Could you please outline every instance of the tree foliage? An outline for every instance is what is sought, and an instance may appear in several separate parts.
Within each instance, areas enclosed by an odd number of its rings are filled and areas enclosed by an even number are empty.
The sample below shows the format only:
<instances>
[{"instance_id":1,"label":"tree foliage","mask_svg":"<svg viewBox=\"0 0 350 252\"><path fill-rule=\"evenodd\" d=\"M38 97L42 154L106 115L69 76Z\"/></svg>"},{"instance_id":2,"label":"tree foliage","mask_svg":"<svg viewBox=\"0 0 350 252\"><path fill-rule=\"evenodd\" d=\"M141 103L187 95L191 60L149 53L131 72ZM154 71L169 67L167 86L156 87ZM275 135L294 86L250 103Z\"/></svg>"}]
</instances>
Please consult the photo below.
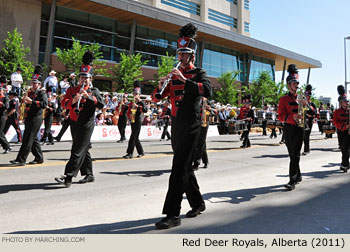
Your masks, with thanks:
<instances>
[{"instance_id":1,"label":"tree foliage","mask_svg":"<svg viewBox=\"0 0 350 252\"><path fill-rule=\"evenodd\" d=\"M226 104L237 105L238 101L238 93L240 92L239 88L240 84L237 80L237 76L238 76L240 72L238 71L230 71L228 72L222 73L222 75L218 78L218 82L221 84L221 88L219 90L215 91L214 92L214 99L219 102L223 104Z\"/></svg>"},{"instance_id":2,"label":"tree foliage","mask_svg":"<svg viewBox=\"0 0 350 252\"><path fill-rule=\"evenodd\" d=\"M283 83L276 83L272 79L270 73L266 71L260 73L257 79L253 81L253 83L248 86L244 86L243 89L244 92L251 95L251 103L253 107L261 108L264 102L271 105L280 103L279 102L280 97L284 95L286 90Z\"/></svg>"},{"instance_id":3,"label":"tree foliage","mask_svg":"<svg viewBox=\"0 0 350 252\"><path fill-rule=\"evenodd\" d=\"M158 70L157 74L158 79L167 75L174 67L175 60L175 56L170 56L169 57L168 52L166 52L166 56L161 56L161 63L158 62Z\"/></svg>"},{"instance_id":4,"label":"tree foliage","mask_svg":"<svg viewBox=\"0 0 350 252\"><path fill-rule=\"evenodd\" d=\"M142 55L139 53L131 55L128 55L124 53L121 53L120 56L121 56L121 60L118 65L115 65L112 71L113 71L114 75L112 77L113 80L116 81L117 85L117 91L120 92L126 92L131 93L133 89L133 83L136 79L137 80L143 81L141 66L147 64L148 61L143 61L142 63L141 59Z\"/></svg>"},{"instance_id":5,"label":"tree foliage","mask_svg":"<svg viewBox=\"0 0 350 252\"><path fill-rule=\"evenodd\" d=\"M17 67L21 67L23 71L21 74L24 82L30 79L33 73L34 69L33 63L27 60L27 57L30 52L30 48L23 45L22 35L18 32L16 27L12 32L7 32L8 36L3 42L3 46L0 50L0 75L5 75L8 79L12 73L16 71Z\"/></svg>"},{"instance_id":6,"label":"tree foliage","mask_svg":"<svg viewBox=\"0 0 350 252\"><path fill-rule=\"evenodd\" d=\"M93 52L95 58L92 64L94 68L94 74L97 74L107 76L107 69L105 68L106 62L102 60L103 58L102 52L100 52L100 45L96 43L92 44L88 44L82 45L79 40L77 40L72 36L73 43L71 49L64 49L56 48L57 58L65 67L67 72L74 72L79 73L82 63L82 59L85 52L89 51Z\"/></svg>"}]
</instances>

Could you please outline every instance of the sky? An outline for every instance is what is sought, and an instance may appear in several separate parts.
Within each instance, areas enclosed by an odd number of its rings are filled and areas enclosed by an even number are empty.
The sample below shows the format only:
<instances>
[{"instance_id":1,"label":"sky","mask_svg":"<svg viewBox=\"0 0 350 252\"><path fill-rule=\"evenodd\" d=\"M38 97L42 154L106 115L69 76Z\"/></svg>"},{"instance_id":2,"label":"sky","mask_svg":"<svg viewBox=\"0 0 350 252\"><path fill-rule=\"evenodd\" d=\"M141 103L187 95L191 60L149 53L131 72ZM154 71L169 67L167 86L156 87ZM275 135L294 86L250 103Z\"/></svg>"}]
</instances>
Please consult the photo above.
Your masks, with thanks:
<instances>
[{"instance_id":1,"label":"sky","mask_svg":"<svg viewBox=\"0 0 350 252\"><path fill-rule=\"evenodd\" d=\"M331 1L321 0L250 0L250 33L252 38L277 46L314 59L319 60L322 64L322 68L311 68L309 83L315 88L314 93L316 97L323 96L332 98L332 104L336 106L338 97L337 86L345 84L345 69L344 38L350 36L350 0L335 0ZM346 45L347 81L350 81L350 40L346 40ZM308 69L299 71L300 84L307 83L307 75ZM281 81L282 75L282 70L276 73L276 82ZM350 90L350 83L347 88Z\"/></svg>"}]
</instances>

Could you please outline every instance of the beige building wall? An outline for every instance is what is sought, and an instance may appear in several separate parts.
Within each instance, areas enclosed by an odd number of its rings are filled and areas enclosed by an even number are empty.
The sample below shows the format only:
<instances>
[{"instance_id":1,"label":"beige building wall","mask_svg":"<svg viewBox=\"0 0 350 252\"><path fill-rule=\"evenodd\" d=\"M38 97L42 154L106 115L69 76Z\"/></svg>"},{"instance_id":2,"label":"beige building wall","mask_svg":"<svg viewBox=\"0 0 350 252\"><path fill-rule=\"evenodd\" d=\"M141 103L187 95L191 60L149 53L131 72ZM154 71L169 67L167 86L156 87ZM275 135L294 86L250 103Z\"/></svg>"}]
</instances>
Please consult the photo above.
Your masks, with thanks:
<instances>
[{"instance_id":1,"label":"beige building wall","mask_svg":"<svg viewBox=\"0 0 350 252\"><path fill-rule=\"evenodd\" d=\"M35 64L38 62L39 48L40 33L41 13L41 1L37 0L0 0L0 40L1 44L0 47L2 47L2 42L7 36L7 32L12 31L17 27L18 32L22 34L23 42L24 46L31 48L31 52L28 58L31 61Z\"/></svg>"},{"instance_id":2,"label":"beige building wall","mask_svg":"<svg viewBox=\"0 0 350 252\"><path fill-rule=\"evenodd\" d=\"M174 7L161 3L161 0L134 0L141 3L153 6L154 7L162 9L200 21L209 24L234 32L247 36L250 36L250 33L244 31L244 22L250 23L250 11L245 9L244 8L244 0L238 0L236 5L225 0L189 0L192 2L200 5L200 16L192 14ZM213 20L209 19L208 14L208 9L211 9L232 17L237 19L237 28L232 27Z\"/></svg>"}]
</instances>

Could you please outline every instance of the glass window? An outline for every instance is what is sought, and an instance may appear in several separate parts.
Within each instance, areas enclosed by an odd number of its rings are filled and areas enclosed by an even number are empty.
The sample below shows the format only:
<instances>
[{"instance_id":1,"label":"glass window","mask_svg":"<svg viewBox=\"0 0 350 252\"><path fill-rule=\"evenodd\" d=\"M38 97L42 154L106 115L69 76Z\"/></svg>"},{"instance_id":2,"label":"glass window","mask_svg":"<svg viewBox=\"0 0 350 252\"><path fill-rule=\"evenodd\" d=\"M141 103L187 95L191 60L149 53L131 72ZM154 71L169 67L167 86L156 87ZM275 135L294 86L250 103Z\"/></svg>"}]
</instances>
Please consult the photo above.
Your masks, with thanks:
<instances>
[{"instance_id":1,"label":"glass window","mask_svg":"<svg viewBox=\"0 0 350 252\"><path fill-rule=\"evenodd\" d=\"M249 0L244 0L244 9L249 10Z\"/></svg>"},{"instance_id":2,"label":"glass window","mask_svg":"<svg viewBox=\"0 0 350 252\"><path fill-rule=\"evenodd\" d=\"M237 5L237 0L225 0L232 3L236 5Z\"/></svg>"},{"instance_id":3,"label":"glass window","mask_svg":"<svg viewBox=\"0 0 350 252\"><path fill-rule=\"evenodd\" d=\"M232 17L217 11L213 10L214 9L209 9L208 12L208 18L215 21L232 27L237 28L237 19L236 19Z\"/></svg>"},{"instance_id":4,"label":"glass window","mask_svg":"<svg viewBox=\"0 0 350 252\"><path fill-rule=\"evenodd\" d=\"M200 15L200 5L197 4L187 0L161 0L161 3L171 6L196 15Z\"/></svg>"},{"instance_id":5,"label":"glass window","mask_svg":"<svg viewBox=\"0 0 350 252\"><path fill-rule=\"evenodd\" d=\"M249 25L251 25L247 22L244 22L244 30L245 32L249 32Z\"/></svg>"}]
</instances>

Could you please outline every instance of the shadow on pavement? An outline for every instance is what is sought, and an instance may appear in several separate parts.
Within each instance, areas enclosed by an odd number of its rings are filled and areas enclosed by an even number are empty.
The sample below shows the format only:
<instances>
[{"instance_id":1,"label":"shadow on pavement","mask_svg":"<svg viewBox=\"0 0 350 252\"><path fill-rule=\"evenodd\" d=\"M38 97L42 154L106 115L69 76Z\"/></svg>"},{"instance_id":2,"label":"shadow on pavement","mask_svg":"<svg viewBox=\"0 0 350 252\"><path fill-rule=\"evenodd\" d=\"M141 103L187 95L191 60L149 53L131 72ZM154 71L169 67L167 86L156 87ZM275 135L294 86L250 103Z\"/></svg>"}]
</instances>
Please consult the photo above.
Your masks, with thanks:
<instances>
[{"instance_id":1,"label":"shadow on pavement","mask_svg":"<svg viewBox=\"0 0 350 252\"><path fill-rule=\"evenodd\" d=\"M252 158L287 158L290 156L287 154L279 154L275 155L266 155L256 156Z\"/></svg>"},{"instance_id":2,"label":"shadow on pavement","mask_svg":"<svg viewBox=\"0 0 350 252\"><path fill-rule=\"evenodd\" d=\"M21 184L5 185L1 185L0 188L0 194L7 193L11 191L18 191L37 190L49 190L66 188L56 183L43 183L41 184Z\"/></svg>"},{"instance_id":3,"label":"shadow on pavement","mask_svg":"<svg viewBox=\"0 0 350 252\"><path fill-rule=\"evenodd\" d=\"M171 169L167 170L159 170L141 171L135 171L117 172L100 172L101 174L116 175L136 176L145 177L151 177L160 176L166 173L170 173L171 171Z\"/></svg>"}]
</instances>

